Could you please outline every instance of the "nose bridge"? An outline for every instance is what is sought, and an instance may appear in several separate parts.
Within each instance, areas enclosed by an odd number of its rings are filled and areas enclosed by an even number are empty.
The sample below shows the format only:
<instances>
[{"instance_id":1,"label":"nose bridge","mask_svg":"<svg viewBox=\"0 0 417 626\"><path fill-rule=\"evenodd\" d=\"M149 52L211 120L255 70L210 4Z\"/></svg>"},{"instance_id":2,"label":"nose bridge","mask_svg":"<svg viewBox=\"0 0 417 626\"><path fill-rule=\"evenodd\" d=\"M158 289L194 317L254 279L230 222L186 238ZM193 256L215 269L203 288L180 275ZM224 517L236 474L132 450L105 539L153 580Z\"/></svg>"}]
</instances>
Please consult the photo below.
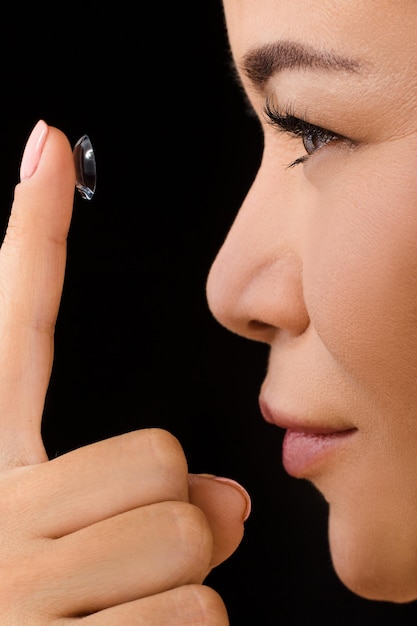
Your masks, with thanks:
<instances>
[{"instance_id":1,"label":"nose bridge","mask_svg":"<svg viewBox=\"0 0 417 626\"><path fill-rule=\"evenodd\" d=\"M288 190L284 193L276 193L277 184L271 188L260 170L210 270L207 282L207 298L210 309L221 324L232 331L252 339L269 342L278 329L285 330L293 335L302 334L308 325L309 319L304 300L302 278L303 271L301 233L296 194Z\"/></svg>"}]
</instances>

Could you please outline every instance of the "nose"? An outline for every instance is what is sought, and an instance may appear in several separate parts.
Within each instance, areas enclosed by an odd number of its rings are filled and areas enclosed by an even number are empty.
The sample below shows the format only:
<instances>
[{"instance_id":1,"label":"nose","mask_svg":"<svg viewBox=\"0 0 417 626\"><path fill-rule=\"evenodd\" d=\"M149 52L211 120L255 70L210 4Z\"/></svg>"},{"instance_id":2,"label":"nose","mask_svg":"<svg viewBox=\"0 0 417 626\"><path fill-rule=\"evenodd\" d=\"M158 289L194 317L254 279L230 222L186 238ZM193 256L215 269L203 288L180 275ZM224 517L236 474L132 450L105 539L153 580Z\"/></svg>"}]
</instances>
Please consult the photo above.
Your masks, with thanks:
<instances>
[{"instance_id":1,"label":"nose","mask_svg":"<svg viewBox=\"0 0 417 626\"><path fill-rule=\"evenodd\" d=\"M210 310L218 321L228 329L247 338L271 344L278 332L285 332L292 336L298 336L306 330L309 324L309 318L303 294L302 229L302 204L297 198L297 192L274 192L276 180L264 176L260 171L210 269L207 282L207 298Z\"/></svg>"}]
</instances>

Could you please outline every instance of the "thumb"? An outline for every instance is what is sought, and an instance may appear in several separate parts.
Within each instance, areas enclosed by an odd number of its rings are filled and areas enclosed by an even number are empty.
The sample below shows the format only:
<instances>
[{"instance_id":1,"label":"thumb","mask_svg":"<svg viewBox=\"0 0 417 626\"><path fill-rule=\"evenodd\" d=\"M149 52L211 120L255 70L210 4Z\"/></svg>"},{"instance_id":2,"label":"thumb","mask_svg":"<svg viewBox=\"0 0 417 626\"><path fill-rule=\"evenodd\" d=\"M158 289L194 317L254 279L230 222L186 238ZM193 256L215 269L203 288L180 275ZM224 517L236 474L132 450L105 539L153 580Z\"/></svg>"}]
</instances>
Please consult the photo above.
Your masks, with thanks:
<instances>
[{"instance_id":1,"label":"thumb","mask_svg":"<svg viewBox=\"0 0 417 626\"><path fill-rule=\"evenodd\" d=\"M250 497L246 490L238 483L230 479L206 475L189 474L189 499L191 503L199 507L204 513L210 526L213 537L213 553L211 566L215 567L228 558L238 547L243 537L244 531L244 523L250 515L251 505Z\"/></svg>"},{"instance_id":2,"label":"thumb","mask_svg":"<svg viewBox=\"0 0 417 626\"><path fill-rule=\"evenodd\" d=\"M75 185L75 174L71 146L62 132L40 120L34 128L27 142L21 165L21 182L17 185L8 226L0 253L0 468L37 463L47 459L41 438L41 419L53 361L53 336L62 290L66 259L66 240L71 218Z\"/></svg>"}]
</instances>

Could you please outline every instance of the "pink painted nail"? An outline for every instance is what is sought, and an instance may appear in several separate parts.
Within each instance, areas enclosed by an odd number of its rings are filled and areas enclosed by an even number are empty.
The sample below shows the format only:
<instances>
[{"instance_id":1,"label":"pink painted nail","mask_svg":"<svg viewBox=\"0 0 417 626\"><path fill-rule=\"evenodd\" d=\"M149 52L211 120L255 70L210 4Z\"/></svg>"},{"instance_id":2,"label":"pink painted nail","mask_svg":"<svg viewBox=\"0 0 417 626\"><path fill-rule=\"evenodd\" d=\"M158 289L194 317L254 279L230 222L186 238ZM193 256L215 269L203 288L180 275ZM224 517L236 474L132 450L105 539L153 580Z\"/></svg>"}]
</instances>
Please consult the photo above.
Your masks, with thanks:
<instances>
[{"instance_id":1,"label":"pink painted nail","mask_svg":"<svg viewBox=\"0 0 417 626\"><path fill-rule=\"evenodd\" d=\"M22 181L31 177L37 169L42 153L45 142L48 132L48 127L44 120L39 120L33 129L26 144L21 163L20 172L20 180Z\"/></svg>"}]
</instances>

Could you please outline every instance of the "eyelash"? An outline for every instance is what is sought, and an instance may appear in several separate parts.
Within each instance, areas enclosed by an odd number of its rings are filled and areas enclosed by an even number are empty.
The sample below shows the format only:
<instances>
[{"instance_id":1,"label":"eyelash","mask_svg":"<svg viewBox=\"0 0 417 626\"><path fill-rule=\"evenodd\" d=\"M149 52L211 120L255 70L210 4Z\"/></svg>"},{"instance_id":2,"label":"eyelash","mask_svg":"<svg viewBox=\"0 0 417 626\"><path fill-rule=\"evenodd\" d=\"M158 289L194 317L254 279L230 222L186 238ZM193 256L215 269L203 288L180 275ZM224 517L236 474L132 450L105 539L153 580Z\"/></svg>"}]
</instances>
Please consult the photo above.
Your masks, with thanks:
<instances>
[{"instance_id":1,"label":"eyelash","mask_svg":"<svg viewBox=\"0 0 417 626\"><path fill-rule=\"evenodd\" d=\"M287 167L291 168L306 161L315 152L332 141L339 140L351 143L347 138L322 127L311 124L302 119L295 116L289 112L282 114L275 110L269 102L265 104L264 113L268 121L274 128L298 138L301 138L307 154L300 157L291 162ZM319 140L322 144L315 148L314 143ZM308 141L313 142L312 147L306 145Z\"/></svg>"}]
</instances>

